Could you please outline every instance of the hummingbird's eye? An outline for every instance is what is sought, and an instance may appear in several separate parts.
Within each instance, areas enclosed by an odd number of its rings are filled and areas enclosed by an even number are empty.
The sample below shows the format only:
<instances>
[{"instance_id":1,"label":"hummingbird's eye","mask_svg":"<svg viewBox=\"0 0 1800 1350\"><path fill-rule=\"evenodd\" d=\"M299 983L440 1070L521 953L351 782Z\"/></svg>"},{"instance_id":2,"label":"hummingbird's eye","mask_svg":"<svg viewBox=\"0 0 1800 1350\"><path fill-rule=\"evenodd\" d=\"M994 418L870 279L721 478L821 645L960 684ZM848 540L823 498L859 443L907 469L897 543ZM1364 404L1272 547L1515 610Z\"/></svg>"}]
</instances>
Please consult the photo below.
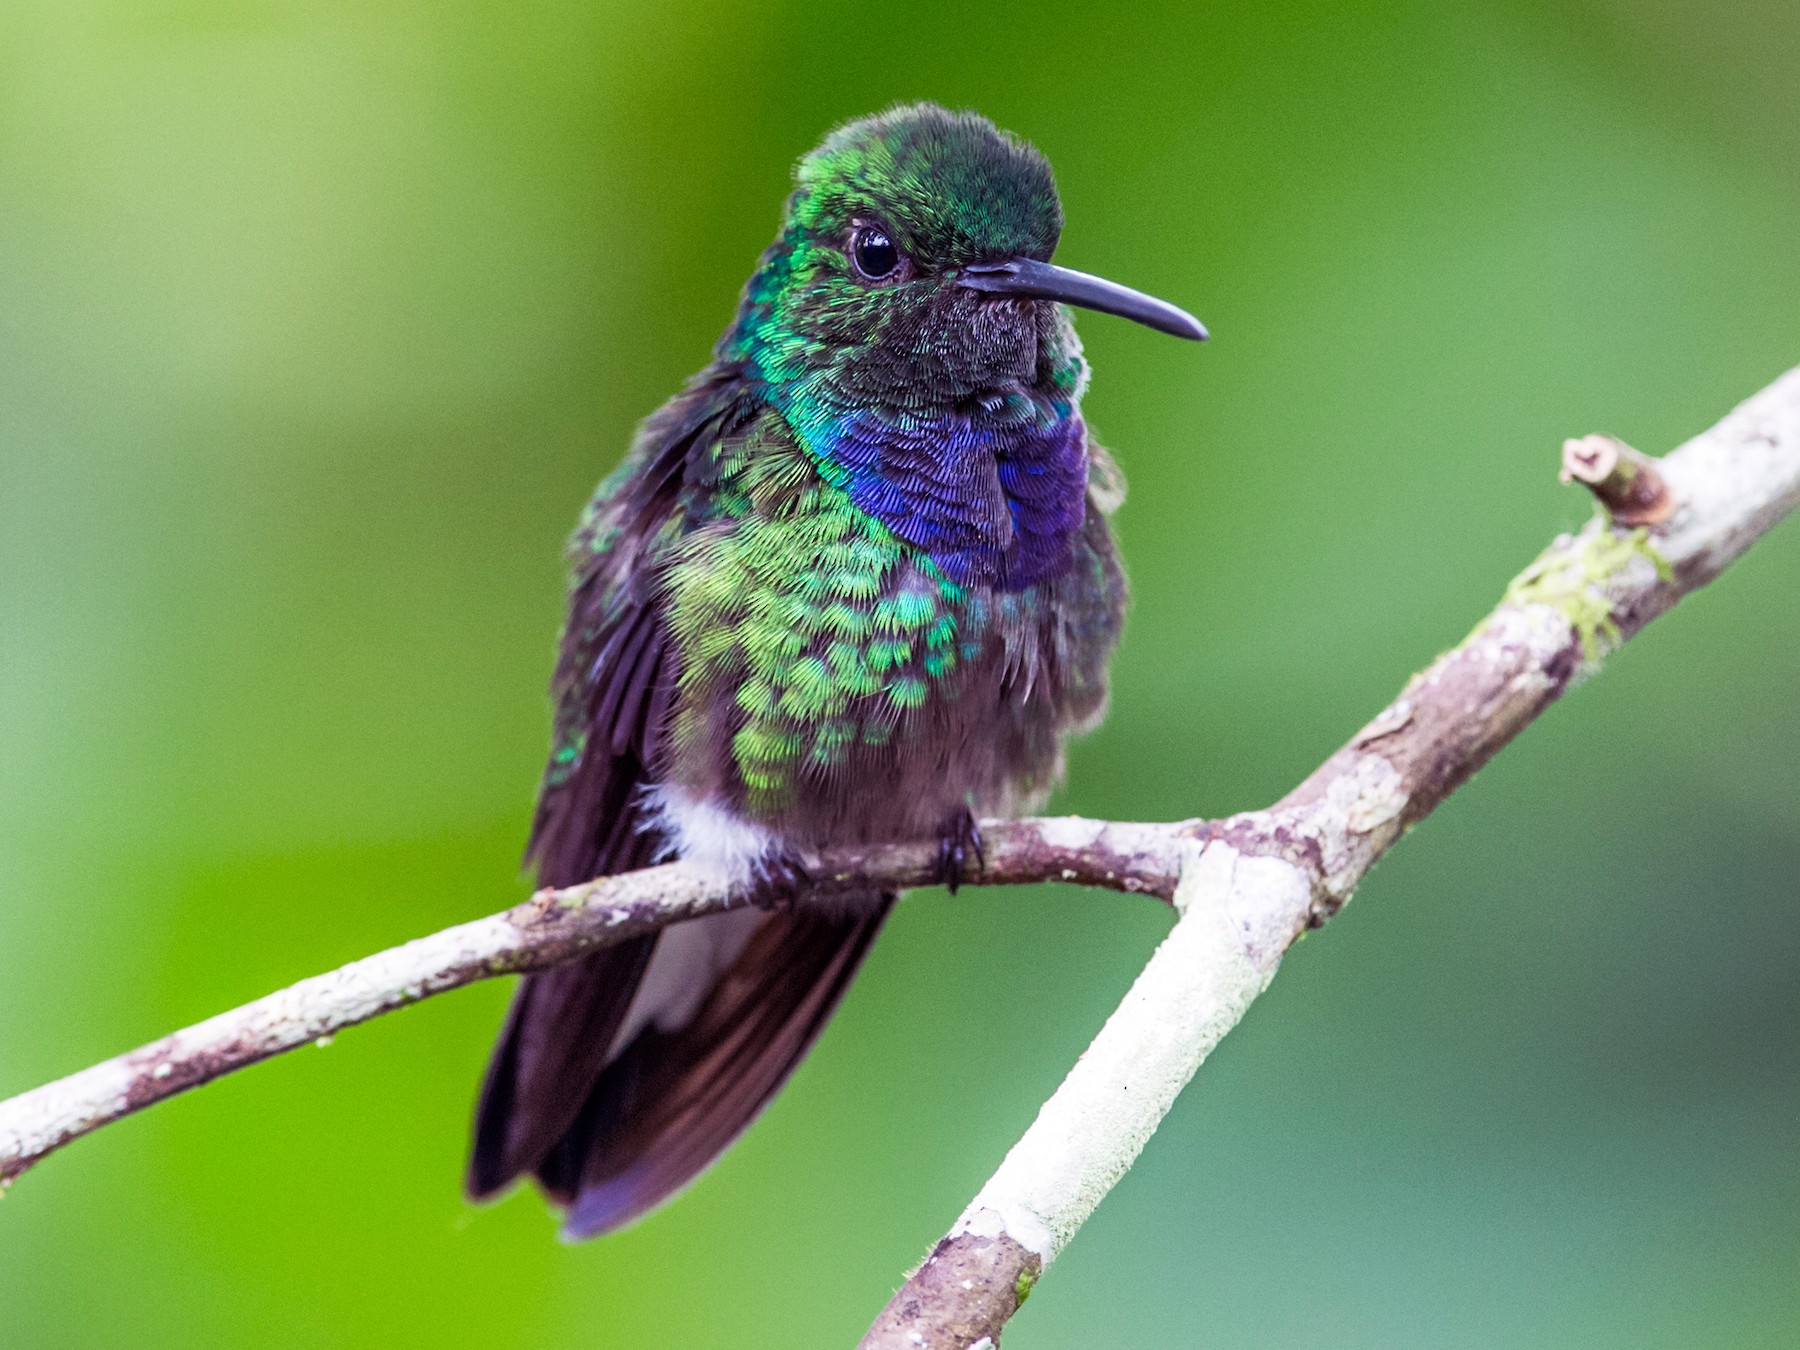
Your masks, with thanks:
<instances>
[{"instance_id":1,"label":"hummingbird's eye","mask_svg":"<svg viewBox=\"0 0 1800 1350\"><path fill-rule=\"evenodd\" d=\"M851 236L849 254L856 271L865 279L871 281L885 281L895 279L903 270L906 259L885 229L878 225L867 224L856 227Z\"/></svg>"}]
</instances>

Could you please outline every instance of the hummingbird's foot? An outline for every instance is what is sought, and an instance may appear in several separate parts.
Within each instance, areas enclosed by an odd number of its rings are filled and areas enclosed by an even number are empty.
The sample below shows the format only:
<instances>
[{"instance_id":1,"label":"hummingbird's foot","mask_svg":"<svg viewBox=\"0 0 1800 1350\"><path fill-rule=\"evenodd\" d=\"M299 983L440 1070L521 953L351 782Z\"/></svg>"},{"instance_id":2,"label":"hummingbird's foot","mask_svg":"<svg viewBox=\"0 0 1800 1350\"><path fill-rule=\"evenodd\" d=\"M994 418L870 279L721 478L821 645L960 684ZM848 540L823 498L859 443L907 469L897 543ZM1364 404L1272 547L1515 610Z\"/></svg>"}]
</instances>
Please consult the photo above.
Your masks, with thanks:
<instances>
[{"instance_id":1,"label":"hummingbird's foot","mask_svg":"<svg viewBox=\"0 0 1800 1350\"><path fill-rule=\"evenodd\" d=\"M954 896L964 880L985 870L983 842L978 822L966 805L949 818L939 832L939 878Z\"/></svg>"},{"instance_id":2,"label":"hummingbird's foot","mask_svg":"<svg viewBox=\"0 0 1800 1350\"><path fill-rule=\"evenodd\" d=\"M766 910L788 908L813 886L814 880L799 850L782 844L766 854L758 866L758 884L754 889L754 905Z\"/></svg>"}]
</instances>

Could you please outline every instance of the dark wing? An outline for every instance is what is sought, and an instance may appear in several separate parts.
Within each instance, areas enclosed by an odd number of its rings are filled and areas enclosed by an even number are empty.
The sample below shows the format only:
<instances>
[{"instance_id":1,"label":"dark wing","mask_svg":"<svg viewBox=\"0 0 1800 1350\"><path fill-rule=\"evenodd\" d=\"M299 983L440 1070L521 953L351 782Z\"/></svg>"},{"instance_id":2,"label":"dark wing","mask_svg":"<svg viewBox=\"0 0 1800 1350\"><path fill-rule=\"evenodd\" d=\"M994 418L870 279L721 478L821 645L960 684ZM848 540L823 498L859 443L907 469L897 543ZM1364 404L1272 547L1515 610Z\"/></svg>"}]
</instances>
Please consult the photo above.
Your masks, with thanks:
<instances>
[{"instance_id":1,"label":"dark wing","mask_svg":"<svg viewBox=\"0 0 1800 1350\"><path fill-rule=\"evenodd\" d=\"M881 925L893 897L875 895L836 913L796 912L763 916L722 967L684 968L680 944L653 937L615 946L570 966L525 979L493 1057L478 1109L468 1188L477 1197L492 1194L528 1170L569 1213L565 1232L587 1237L627 1223L681 1188L730 1144L781 1086L824 1026ZM705 417L674 418L679 400L644 429L655 443L600 502L574 543L579 570L556 680L559 728L530 846L542 882L559 886L649 863L665 842L640 814L640 786L656 780L659 733L666 723L679 673L657 600L654 553L678 528L682 486L692 450L734 432L752 413L730 400ZM652 962L658 963L647 987L705 987L694 1014L672 1027L650 1017L626 1045L614 1045ZM738 914L692 921L715 932Z\"/></svg>"},{"instance_id":2,"label":"dark wing","mask_svg":"<svg viewBox=\"0 0 1800 1350\"><path fill-rule=\"evenodd\" d=\"M601 490L570 547L574 584L553 687L556 709L555 739L527 854L542 885L562 886L647 865L664 843L639 815L638 790L648 779L679 674L657 602L657 550L678 528L689 456L743 417L741 388L731 371L711 370L645 425L630 459ZM606 1062L607 1052L655 946L653 936L605 949L569 966L525 978L501 1034L481 1091L467 1185L472 1197L491 1195L537 1164L570 1126Z\"/></svg>"}]
</instances>

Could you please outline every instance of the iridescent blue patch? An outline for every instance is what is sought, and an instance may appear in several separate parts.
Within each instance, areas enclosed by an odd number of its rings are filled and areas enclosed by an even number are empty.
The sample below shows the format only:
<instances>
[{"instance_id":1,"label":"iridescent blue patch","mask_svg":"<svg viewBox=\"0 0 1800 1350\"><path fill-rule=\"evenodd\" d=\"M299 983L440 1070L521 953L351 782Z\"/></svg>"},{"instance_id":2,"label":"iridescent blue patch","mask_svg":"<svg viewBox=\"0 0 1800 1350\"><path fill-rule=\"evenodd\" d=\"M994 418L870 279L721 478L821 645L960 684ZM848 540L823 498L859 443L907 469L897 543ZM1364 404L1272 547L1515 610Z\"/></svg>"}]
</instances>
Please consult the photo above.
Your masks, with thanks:
<instances>
[{"instance_id":1,"label":"iridescent blue patch","mask_svg":"<svg viewBox=\"0 0 1800 1350\"><path fill-rule=\"evenodd\" d=\"M1061 573L1069 564L1084 516L1087 469L1085 431L1079 417L1018 417L995 424L958 412L913 421L864 410L841 419L830 428L820 449L847 472L844 486L859 507L882 521L898 537L925 550L950 580L960 585L986 585L1002 590L1020 590Z\"/></svg>"}]
</instances>

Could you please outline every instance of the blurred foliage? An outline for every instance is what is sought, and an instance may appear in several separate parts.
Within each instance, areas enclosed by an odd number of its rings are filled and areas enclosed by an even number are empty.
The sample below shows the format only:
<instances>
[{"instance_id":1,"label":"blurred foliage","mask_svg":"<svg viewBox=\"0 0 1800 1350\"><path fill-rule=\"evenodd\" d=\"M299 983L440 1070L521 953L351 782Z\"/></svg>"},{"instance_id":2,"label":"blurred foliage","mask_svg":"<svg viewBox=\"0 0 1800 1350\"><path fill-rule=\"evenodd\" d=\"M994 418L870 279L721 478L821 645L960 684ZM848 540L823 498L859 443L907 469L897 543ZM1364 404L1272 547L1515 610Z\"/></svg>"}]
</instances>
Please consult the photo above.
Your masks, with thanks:
<instances>
[{"instance_id":1,"label":"blurred foliage","mask_svg":"<svg viewBox=\"0 0 1800 1350\"><path fill-rule=\"evenodd\" d=\"M1065 808L1144 818L1245 808L1278 795L1473 621L1546 538L1587 511L1553 476L1560 438L1602 428L1661 452L1800 359L1800 11L1790 4L1615 0L988 7L453 0L12 0L0 10L0 1094L25 1088L324 967L510 902L545 733L562 536L634 424L703 361L776 217L790 162L831 123L905 97L976 106L1041 144L1058 168L1070 222L1059 258L1189 304L1217 334L1203 350L1089 315L1090 417L1133 478L1122 527L1137 593L1109 724L1075 753ZM1800 807L1800 527L1790 527L1616 658L1397 851L1324 938L1306 943L1031 1302L1008 1346L1780 1346L1800 1340ZM995 1163L1108 1011L1168 921L1154 905L1047 889L906 902L827 1037L762 1123L685 1198L619 1238L566 1248L532 1195L474 1211L457 1194L470 1096L507 993L499 984L439 1000L161 1107L52 1158L0 1203L0 1342L21 1346L845 1346Z\"/></svg>"}]
</instances>

